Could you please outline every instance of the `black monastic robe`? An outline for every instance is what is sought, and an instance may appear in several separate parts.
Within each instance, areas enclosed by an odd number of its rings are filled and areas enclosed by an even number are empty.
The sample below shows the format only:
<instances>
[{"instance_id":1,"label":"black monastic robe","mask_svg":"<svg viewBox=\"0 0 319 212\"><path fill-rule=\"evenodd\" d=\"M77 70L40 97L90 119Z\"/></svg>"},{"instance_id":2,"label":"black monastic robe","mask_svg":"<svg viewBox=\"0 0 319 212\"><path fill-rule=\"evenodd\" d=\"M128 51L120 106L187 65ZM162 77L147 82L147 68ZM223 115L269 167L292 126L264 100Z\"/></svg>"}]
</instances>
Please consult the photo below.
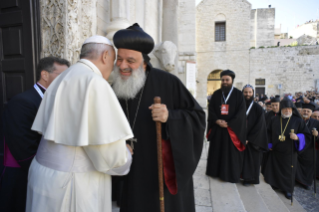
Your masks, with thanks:
<instances>
[{"instance_id":1,"label":"black monastic robe","mask_svg":"<svg viewBox=\"0 0 319 212\"><path fill-rule=\"evenodd\" d=\"M33 88L32 88L22 93L17 95L10 100L3 113L2 118L2 133L3 137L1 140L5 142L15 160L16 160L20 167L6 167L1 164L1 173L2 173L0 189L0 211L20 212L25 211L26 197L28 172L29 167L36 152L41 138L40 134L31 130L32 125L35 118L42 99L38 92ZM44 92L44 90L40 89Z\"/></svg>"},{"instance_id":2,"label":"black monastic robe","mask_svg":"<svg viewBox=\"0 0 319 212\"><path fill-rule=\"evenodd\" d=\"M248 140L248 143L244 152L244 158L242 174L242 178L252 184L259 184L259 179L261 160L261 154L268 150L267 129L264 115L264 111L260 105L254 102L252 107L247 117L247 135L246 140ZM247 104L246 107L250 107Z\"/></svg>"},{"instance_id":3,"label":"black monastic robe","mask_svg":"<svg viewBox=\"0 0 319 212\"><path fill-rule=\"evenodd\" d=\"M237 183L240 179L240 175L242 170L243 158L243 152L245 148L246 140L246 109L244 97L241 91L235 88L234 88L227 102L229 106L229 111L228 115L221 115L221 105L224 104L224 101L221 89L215 91L210 100L208 115L208 141L210 141L210 145L208 155L206 174L212 177L217 177L228 182ZM228 128L223 128L216 124L217 119L225 120L228 124ZM227 98L227 94L225 94L225 98Z\"/></svg>"},{"instance_id":4,"label":"black monastic robe","mask_svg":"<svg viewBox=\"0 0 319 212\"><path fill-rule=\"evenodd\" d=\"M266 113L265 116L266 127L268 128L268 126L272 118L279 115L279 113L276 113L272 111L270 111ZM264 172L264 168L267 161L268 155L269 155L269 151L262 154L261 170L262 175ZM267 141L269 140L268 138Z\"/></svg>"},{"instance_id":5,"label":"black monastic robe","mask_svg":"<svg viewBox=\"0 0 319 212\"><path fill-rule=\"evenodd\" d=\"M298 154L298 159L296 175L296 180L304 185L309 186L311 186L313 181L314 175L314 148L315 150L314 143L314 137L315 136L311 135L311 139L310 141L302 153ZM311 118L305 122L308 128L312 135L312 129L314 128L319 129L319 121ZM319 141L318 136L316 139L317 143Z\"/></svg>"},{"instance_id":6,"label":"black monastic robe","mask_svg":"<svg viewBox=\"0 0 319 212\"><path fill-rule=\"evenodd\" d=\"M303 134L305 139L304 138L306 147L310 141L311 135L304 121L299 117L293 114L288 124L284 135L286 138L284 142L279 141L279 137L281 134L281 125L280 120L281 116L276 116L272 118L268 126L268 143L272 144L271 151L269 151L268 157L264 169L264 175L265 181L269 184L282 190L286 192L292 192L295 184L295 180L297 157L297 147L299 148L298 144L302 141L294 141L290 139L290 133L293 128L295 134ZM288 121L288 118L282 120L282 131L285 128ZM298 151L302 153L302 150Z\"/></svg>"},{"instance_id":7,"label":"black monastic robe","mask_svg":"<svg viewBox=\"0 0 319 212\"><path fill-rule=\"evenodd\" d=\"M163 159L165 184L164 188L165 198L165 212L195 212L193 184L192 176L200 159L203 145L205 126L205 114L203 110L191 94L177 77L169 73L148 66L147 69L148 74L136 121L136 124L133 130L134 136L138 140L134 145L134 151L133 160L129 174L124 177L124 183L121 204L121 212L159 212L160 208L159 203L158 173L157 156L156 127L149 108L154 102L154 97L158 96L161 97L161 102L166 105L169 111L169 116L166 124L162 124L163 150ZM141 90L134 99L128 101L129 119L132 126L137 109ZM126 103L124 100L120 100L121 105L126 115L127 114Z\"/></svg>"}]
</instances>

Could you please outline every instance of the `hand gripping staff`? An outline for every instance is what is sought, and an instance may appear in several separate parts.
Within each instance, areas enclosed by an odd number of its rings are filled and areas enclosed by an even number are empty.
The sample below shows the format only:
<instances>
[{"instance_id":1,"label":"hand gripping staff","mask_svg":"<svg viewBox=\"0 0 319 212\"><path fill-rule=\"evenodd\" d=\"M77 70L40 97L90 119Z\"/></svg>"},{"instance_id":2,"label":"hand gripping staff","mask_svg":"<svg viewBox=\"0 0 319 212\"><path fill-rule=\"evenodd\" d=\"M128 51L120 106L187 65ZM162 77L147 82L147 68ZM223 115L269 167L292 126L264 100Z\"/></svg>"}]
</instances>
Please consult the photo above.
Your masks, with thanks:
<instances>
[{"instance_id":1,"label":"hand gripping staff","mask_svg":"<svg viewBox=\"0 0 319 212\"><path fill-rule=\"evenodd\" d=\"M159 188L159 194L160 208L160 212L165 212L164 199L164 195L163 176L163 170L162 151L162 135L161 122L157 121L156 122L156 127L157 143L157 147L158 165L158 170ZM161 102L161 98L159 97L155 97L154 99L154 103L156 104L160 104Z\"/></svg>"}]
</instances>

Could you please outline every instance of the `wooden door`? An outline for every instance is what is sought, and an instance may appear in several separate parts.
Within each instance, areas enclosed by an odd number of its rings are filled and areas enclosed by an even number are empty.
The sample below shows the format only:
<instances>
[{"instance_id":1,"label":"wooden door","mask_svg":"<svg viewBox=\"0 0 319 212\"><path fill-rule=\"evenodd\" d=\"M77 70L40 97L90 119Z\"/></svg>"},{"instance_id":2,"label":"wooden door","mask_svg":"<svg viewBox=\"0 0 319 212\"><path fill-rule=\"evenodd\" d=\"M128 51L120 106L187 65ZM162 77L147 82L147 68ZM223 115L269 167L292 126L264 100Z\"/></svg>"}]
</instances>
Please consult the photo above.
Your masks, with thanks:
<instances>
[{"instance_id":1,"label":"wooden door","mask_svg":"<svg viewBox=\"0 0 319 212\"><path fill-rule=\"evenodd\" d=\"M260 98L261 94L265 95L265 88L263 87L256 87L258 88L254 88L256 89L255 94L257 95L258 94Z\"/></svg>"},{"instance_id":2,"label":"wooden door","mask_svg":"<svg viewBox=\"0 0 319 212\"><path fill-rule=\"evenodd\" d=\"M0 111L2 115L4 105L15 95L24 91L32 87L36 80L35 69L36 71L36 66L39 60L40 48L39 9L39 0L0 0L0 90Z\"/></svg>"}]
</instances>

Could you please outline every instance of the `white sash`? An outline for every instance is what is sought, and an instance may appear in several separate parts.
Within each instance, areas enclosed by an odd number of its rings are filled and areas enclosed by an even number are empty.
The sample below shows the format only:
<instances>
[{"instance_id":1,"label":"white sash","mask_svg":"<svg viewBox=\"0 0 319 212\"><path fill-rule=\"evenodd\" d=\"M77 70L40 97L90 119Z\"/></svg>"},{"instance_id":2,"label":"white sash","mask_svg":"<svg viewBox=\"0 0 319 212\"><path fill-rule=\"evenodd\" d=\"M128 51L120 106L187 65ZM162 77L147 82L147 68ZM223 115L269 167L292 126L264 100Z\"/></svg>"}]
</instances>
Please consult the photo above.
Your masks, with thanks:
<instances>
[{"instance_id":1,"label":"white sash","mask_svg":"<svg viewBox=\"0 0 319 212\"><path fill-rule=\"evenodd\" d=\"M225 98L224 93L222 93L224 100L225 101L224 104L227 104L227 102L232 92L234 87L232 85L232 87L226 99Z\"/></svg>"},{"instance_id":2,"label":"white sash","mask_svg":"<svg viewBox=\"0 0 319 212\"><path fill-rule=\"evenodd\" d=\"M253 99L247 111L246 110L246 115L247 117L253 105L254 102Z\"/></svg>"},{"instance_id":3,"label":"white sash","mask_svg":"<svg viewBox=\"0 0 319 212\"><path fill-rule=\"evenodd\" d=\"M37 84L34 84L34 87L38 93L41 97L42 99L44 95L43 93Z\"/></svg>"}]
</instances>

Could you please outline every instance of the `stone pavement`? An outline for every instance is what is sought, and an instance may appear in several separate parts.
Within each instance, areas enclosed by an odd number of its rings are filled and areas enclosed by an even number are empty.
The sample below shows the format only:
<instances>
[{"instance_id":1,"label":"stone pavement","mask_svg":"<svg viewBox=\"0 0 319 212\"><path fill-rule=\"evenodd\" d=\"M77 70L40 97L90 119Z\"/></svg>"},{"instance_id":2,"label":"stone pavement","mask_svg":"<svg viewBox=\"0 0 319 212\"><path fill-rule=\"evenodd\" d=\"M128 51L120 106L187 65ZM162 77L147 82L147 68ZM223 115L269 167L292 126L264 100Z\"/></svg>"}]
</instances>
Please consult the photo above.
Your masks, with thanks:
<instances>
[{"instance_id":1,"label":"stone pavement","mask_svg":"<svg viewBox=\"0 0 319 212\"><path fill-rule=\"evenodd\" d=\"M209 143L204 142L204 147L200 161L193 177L194 181L196 212L265 212L284 212L282 211L291 212L315 212L319 211L319 193L315 199L312 190L306 190L296 184L294 196L294 205L290 206L290 200L287 200L280 191L274 191L263 179L262 174L260 177L260 185L243 186L241 183L228 183L209 177L205 175L207 160L207 154ZM113 204L113 208L112 212L119 212L119 208ZM317 179L317 187L319 192L319 182Z\"/></svg>"}]
</instances>

